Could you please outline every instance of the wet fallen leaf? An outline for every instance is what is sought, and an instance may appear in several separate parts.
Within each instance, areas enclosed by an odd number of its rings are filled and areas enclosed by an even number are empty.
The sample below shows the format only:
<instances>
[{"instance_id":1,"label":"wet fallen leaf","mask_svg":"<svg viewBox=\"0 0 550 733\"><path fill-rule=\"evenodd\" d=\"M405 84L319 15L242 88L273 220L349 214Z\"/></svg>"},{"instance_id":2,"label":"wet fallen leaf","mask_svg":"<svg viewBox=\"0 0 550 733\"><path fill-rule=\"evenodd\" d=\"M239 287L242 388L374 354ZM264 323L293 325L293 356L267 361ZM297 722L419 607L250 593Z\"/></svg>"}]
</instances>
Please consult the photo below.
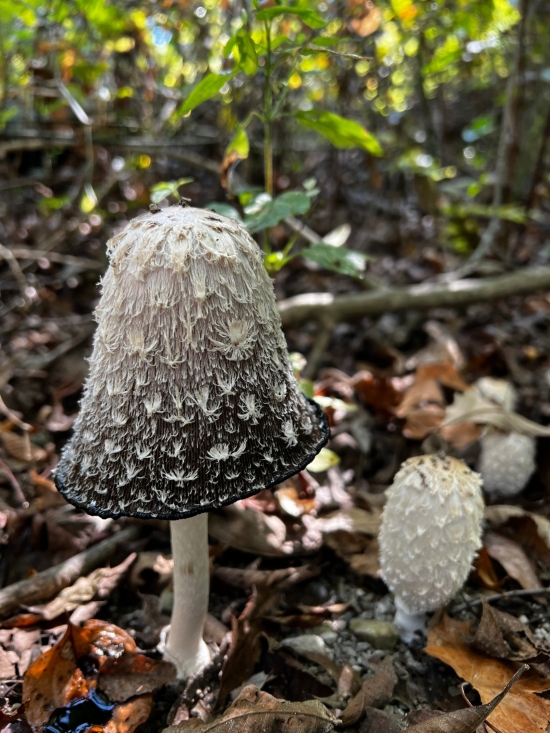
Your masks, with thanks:
<instances>
[{"instance_id":1,"label":"wet fallen leaf","mask_svg":"<svg viewBox=\"0 0 550 733\"><path fill-rule=\"evenodd\" d=\"M118 658L108 658L102 666L98 681L98 688L102 690L112 702L125 702L135 695L141 695L155 691L161 686L176 679L176 669L171 663L151 659L141 654L126 654Z\"/></svg>"},{"instance_id":2,"label":"wet fallen leaf","mask_svg":"<svg viewBox=\"0 0 550 733\"><path fill-rule=\"evenodd\" d=\"M513 676L517 668L514 664L492 658L473 648L469 641L471 637L471 623L454 620L445 615L441 622L429 631L426 652L452 667L458 676L470 683L478 692L484 704L489 703L501 693ZM541 677L532 670L523 675L495 709L489 716L489 721L503 733L539 733L546 728L550 720L550 701L535 694L547 691L550 687L550 678ZM431 733L431 731L445 731L445 728L417 728L415 733ZM475 730L475 726L464 731Z\"/></svg>"},{"instance_id":3,"label":"wet fallen leaf","mask_svg":"<svg viewBox=\"0 0 550 733\"><path fill-rule=\"evenodd\" d=\"M278 733L283 730L287 733L331 733L338 724L337 720L320 701L291 702L277 699L259 689L252 684L243 689L238 697L226 711L222 717L209 723L205 723L197 719L186 721L178 725L166 728L162 733L184 733L188 731L197 731L197 733L259 733Z\"/></svg>"},{"instance_id":4,"label":"wet fallen leaf","mask_svg":"<svg viewBox=\"0 0 550 733\"><path fill-rule=\"evenodd\" d=\"M373 676L366 680L363 684L360 690L351 701L343 713L342 718L343 725L353 725L364 716L367 707L382 707L390 702L398 679L390 657L386 657L376 668Z\"/></svg>"},{"instance_id":5,"label":"wet fallen leaf","mask_svg":"<svg viewBox=\"0 0 550 733\"><path fill-rule=\"evenodd\" d=\"M152 704L151 696L139 692L149 692L163 684L167 678L166 664L154 661L138 653L135 642L128 633L112 624L94 619L79 627L69 624L61 640L37 659L28 669L23 682L23 699L29 724L36 730L45 725L54 711L63 709L78 700L88 698L96 686L96 671L99 671L100 686L104 684L110 691L116 693L116 698L112 716L105 729L111 733L131 733L148 718ZM89 667L95 671L90 679L86 677L78 663L87 658Z\"/></svg>"},{"instance_id":6,"label":"wet fallen leaf","mask_svg":"<svg viewBox=\"0 0 550 733\"><path fill-rule=\"evenodd\" d=\"M275 492L275 497L280 510L285 514L292 517L299 517L304 514L308 514L318 507L315 497L302 498L293 486L283 486Z\"/></svg>"},{"instance_id":7,"label":"wet fallen leaf","mask_svg":"<svg viewBox=\"0 0 550 733\"><path fill-rule=\"evenodd\" d=\"M500 563L506 571L508 575L519 583L522 588L530 590L542 587L532 563L524 551L518 543L513 540L494 532L486 532L484 539L484 544L490 557Z\"/></svg>"}]
</instances>

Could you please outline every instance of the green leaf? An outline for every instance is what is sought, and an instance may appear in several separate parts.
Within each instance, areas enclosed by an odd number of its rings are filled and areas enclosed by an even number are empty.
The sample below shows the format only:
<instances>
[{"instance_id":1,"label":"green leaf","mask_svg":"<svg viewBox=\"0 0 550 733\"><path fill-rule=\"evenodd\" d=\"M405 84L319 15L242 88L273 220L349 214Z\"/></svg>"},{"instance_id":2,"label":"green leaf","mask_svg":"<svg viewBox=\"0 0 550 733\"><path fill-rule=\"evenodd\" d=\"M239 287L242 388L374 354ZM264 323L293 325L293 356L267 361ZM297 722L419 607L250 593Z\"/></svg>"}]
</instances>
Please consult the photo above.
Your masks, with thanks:
<instances>
[{"instance_id":1,"label":"green leaf","mask_svg":"<svg viewBox=\"0 0 550 733\"><path fill-rule=\"evenodd\" d=\"M245 207L245 214L247 215L245 221L247 227L251 233L275 226L288 216L296 214L306 214L310 207L310 199L305 193L297 191L291 191L283 194L275 199L273 199L267 194L263 193L253 199L251 203Z\"/></svg>"},{"instance_id":2,"label":"green leaf","mask_svg":"<svg viewBox=\"0 0 550 733\"><path fill-rule=\"evenodd\" d=\"M299 252L301 256L318 264L326 269L355 277L362 277L364 273L366 265L366 261L371 258L367 255L341 247L335 247L331 245L319 242L306 249Z\"/></svg>"},{"instance_id":3,"label":"green leaf","mask_svg":"<svg viewBox=\"0 0 550 733\"><path fill-rule=\"evenodd\" d=\"M234 71L229 74L221 74L209 73L198 82L192 90L183 104L178 111L178 116L183 116L194 109L203 102L215 96L228 81L237 73Z\"/></svg>"},{"instance_id":4,"label":"green leaf","mask_svg":"<svg viewBox=\"0 0 550 733\"><path fill-rule=\"evenodd\" d=\"M302 7L287 6L281 5L260 10L256 15L257 20L270 20L285 14L290 14L299 16L306 26L316 29L326 26L326 23L320 15L313 10L308 8Z\"/></svg>"},{"instance_id":5,"label":"green leaf","mask_svg":"<svg viewBox=\"0 0 550 733\"><path fill-rule=\"evenodd\" d=\"M248 157L250 148L249 141L246 131L241 125L239 125L232 139L225 150L224 160L230 158L237 159L245 159Z\"/></svg>"},{"instance_id":6,"label":"green leaf","mask_svg":"<svg viewBox=\"0 0 550 733\"><path fill-rule=\"evenodd\" d=\"M242 219L239 213L235 208L228 204L221 202L210 202L205 208L213 211L229 218L231 218L242 223Z\"/></svg>"},{"instance_id":7,"label":"green leaf","mask_svg":"<svg viewBox=\"0 0 550 733\"><path fill-rule=\"evenodd\" d=\"M358 123L331 112L318 110L296 112L295 117L302 126L314 130L328 139L337 148L348 148L359 147L376 156L382 155L383 151L378 141L372 134L368 132Z\"/></svg>"},{"instance_id":8,"label":"green leaf","mask_svg":"<svg viewBox=\"0 0 550 733\"><path fill-rule=\"evenodd\" d=\"M240 29L236 34L232 36L226 44L223 50L224 57L228 57L232 52L236 63L248 76L252 76L256 71L258 67L257 48L252 38L244 29Z\"/></svg>"},{"instance_id":9,"label":"green leaf","mask_svg":"<svg viewBox=\"0 0 550 733\"><path fill-rule=\"evenodd\" d=\"M293 259L293 256L287 256L282 252L273 252L265 256L264 261L264 265L268 273L272 275L276 273L292 259Z\"/></svg>"},{"instance_id":10,"label":"green leaf","mask_svg":"<svg viewBox=\"0 0 550 733\"><path fill-rule=\"evenodd\" d=\"M323 447L315 457L311 463L306 466L307 470L314 473L320 473L325 471L334 466L338 465L340 461L339 455L330 450Z\"/></svg>"},{"instance_id":11,"label":"green leaf","mask_svg":"<svg viewBox=\"0 0 550 733\"><path fill-rule=\"evenodd\" d=\"M179 194L178 190L180 186L184 185L193 181L193 178L182 178L175 181L160 182L152 186L150 190L150 198L152 203L157 204L172 195L176 198L179 198Z\"/></svg>"}]
</instances>

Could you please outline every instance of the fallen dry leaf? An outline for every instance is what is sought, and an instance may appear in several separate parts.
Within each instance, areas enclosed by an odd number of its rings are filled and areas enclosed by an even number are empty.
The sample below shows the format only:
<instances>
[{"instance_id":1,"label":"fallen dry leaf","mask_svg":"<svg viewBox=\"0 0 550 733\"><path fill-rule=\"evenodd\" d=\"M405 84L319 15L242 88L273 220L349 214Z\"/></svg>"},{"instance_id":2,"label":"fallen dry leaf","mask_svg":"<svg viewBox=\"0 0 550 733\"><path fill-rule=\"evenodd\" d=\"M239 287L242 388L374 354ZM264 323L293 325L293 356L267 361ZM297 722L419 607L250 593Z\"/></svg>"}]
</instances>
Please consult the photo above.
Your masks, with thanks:
<instances>
[{"instance_id":1,"label":"fallen dry leaf","mask_svg":"<svg viewBox=\"0 0 550 733\"><path fill-rule=\"evenodd\" d=\"M452 667L458 676L470 683L478 692L484 704L489 703L501 693L516 672L516 665L489 657L473 648L469 641L471 637L471 623L457 621L445 615L440 623L429 631L426 652ZM523 675L501 702L489 716L489 721L503 733L538 733L545 730L550 720L550 701L536 695L550 689L550 678L541 677L531 670ZM436 728L417 729L415 733L425 733L446 729Z\"/></svg>"},{"instance_id":2,"label":"fallen dry leaf","mask_svg":"<svg viewBox=\"0 0 550 733\"><path fill-rule=\"evenodd\" d=\"M243 689L238 697L226 711L222 717L214 721L206 723L196 719L191 720L166 728L162 733L185 733L190 730L199 733L254 733L281 733L331 733L339 723L321 702L314 700L302 702L290 702L278 699L260 690L252 684Z\"/></svg>"},{"instance_id":3,"label":"fallen dry leaf","mask_svg":"<svg viewBox=\"0 0 550 733\"><path fill-rule=\"evenodd\" d=\"M542 588L532 563L524 551L518 543L513 540L494 532L487 532L484 537L484 544L490 557L500 563L506 571L509 576L518 582L521 587L528 590Z\"/></svg>"},{"instance_id":4,"label":"fallen dry leaf","mask_svg":"<svg viewBox=\"0 0 550 733\"><path fill-rule=\"evenodd\" d=\"M474 572L482 586L494 591L500 588L506 580L504 579L500 580L490 557L485 546L482 546L474 563Z\"/></svg>"},{"instance_id":5,"label":"fallen dry leaf","mask_svg":"<svg viewBox=\"0 0 550 733\"><path fill-rule=\"evenodd\" d=\"M303 534L290 539L286 524L278 517L266 515L261 512L250 509L241 502L236 503L224 508L221 514L210 514L208 518L208 531L210 535L223 544L251 554L263 557L277 557L318 550L321 543L321 537L318 532L305 530Z\"/></svg>"},{"instance_id":6,"label":"fallen dry leaf","mask_svg":"<svg viewBox=\"0 0 550 733\"><path fill-rule=\"evenodd\" d=\"M530 662L539 656L548 656L547 650L540 650L541 645L531 633L528 627L512 615L498 610L483 600L482 609L482 614L472 642L473 646L490 656L520 662ZM539 650L544 653L539 655Z\"/></svg>"},{"instance_id":7,"label":"fallen dry leaf","mask_svg":"<svg viewBox=\"0 0 550 733\"><path fill-rule=\"evenodd\" d=\"M214 569L214 577L232 586L246 590L255 585L262 585L282 590L288 589L294 585L317 576L320 572L320 568L310 565L306 565L298 567L283 568L272 570L260 570L253 568L235 568L219 566Z\"/></svg>"},{"instance_id":8,"label":"fallen dry leaf","mask_svg":"<svg viewBox=\"0 0 550 733\"><path fill-rule=\"evenodd\" d=\"M58 596L40 609L41 616L47 620L52 620L66 612L69 613L79 606L93 600L106 600L110 594L121 581L136 557L134 552L118 566L111 568L98 568L88 576L79 578L73 585L61 590Z\"/></svg>"},{"instance_id":9,"label":"fallen dry leaf","mask_svg":"<svg viewBox=\"0 0 550 733\"><path fill-rule=\"evenodd\" d=\"M0 438L4 447L8 454L19 461L27 463L34 461L38 462L44 460L47 455L46 451L42 448L31 443L28 434L22 435L12 432L0 432Z\"/></svg>"},{"instance_id":10,"label":"fallen dry leaf","mask_svg":"<svg viewBox=\"0 0 550 733\"><path fill-rule=\"evenodd\" d=\"M390 657L386 657L376 668L373 676L366 680L363 684L360 690L351 701L343 713L342 718L343 725L353 725L365 715L367 707L380 708L389 703L392 697L394 689L397 684L398 680L392 661Z\"/></svg>"},{"instance_id":11,"label":"fallen dry leaf","mask_svg":"<svg viewBox=\"0 0 550 733\"><path fill-rule=\"evenodd\" d=\"M550 520L543 516L528 511L518 506L500 505L485 507L484 516L489 525L510 531L515 540L533 549L540 558L545 561L550 561Z\"/></svg>"},{"instance_id":12,"label":"fallen dry leaf","mask_svg":"<svg viewBox=\"0 0 550 733\"><path fill-rule=\"evenodd\" d=\"M408 733L476 733L488 717L506 697L512 687L527 669L527 664L516 672L506 685L503 690L488 703L480 706L471 706L462 710L446 713L434 712L433 717L406 729Z\"/></svg>"},{"instance_id":13,"label":"fallen dry leaf","mask_svg":"<svg viewBox=\"0 0 550 733\"><path fill-rule=\"evenodd\" d=\"M399 380L394 378L382 378L376 377L369 371L364 370L359 372L352 378L352 384L358 397L367 405L383 418L388 419L393 416L395 409L401 402L403 398L403 380Z\"/></svg>"},{"instance_id":14,"label":"fallen dry leaf","mask_svg":"<svg viewBox=\"0 0 550 733\"><path fill-rule=\"evenodd\" d=\"M464 422L473 422L477 424L491 425L507 433L515 432L534 437L550 436L550 427L538 424L512 411L507 410L480 395L476 390L470 389L463 394L456 394L452 405L447 408L443 426Z\"/></svg>"}]
</instances>

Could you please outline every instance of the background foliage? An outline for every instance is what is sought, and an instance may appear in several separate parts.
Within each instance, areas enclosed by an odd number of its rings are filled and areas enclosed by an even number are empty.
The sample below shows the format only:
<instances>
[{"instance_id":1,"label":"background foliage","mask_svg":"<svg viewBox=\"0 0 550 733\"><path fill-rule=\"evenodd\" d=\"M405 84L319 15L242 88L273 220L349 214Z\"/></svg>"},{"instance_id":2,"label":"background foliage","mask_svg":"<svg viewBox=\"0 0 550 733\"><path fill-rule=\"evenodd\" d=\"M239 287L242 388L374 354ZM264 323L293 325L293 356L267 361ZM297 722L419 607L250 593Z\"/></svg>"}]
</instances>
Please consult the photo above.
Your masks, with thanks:
<instances>
[{"instance_id":1,"label":"background foliage","mask_svg":"<svg viewBox=\"0 0 550 733\"><path fill-rule=\"evenodd\" d=\"M333 209L344 198L353 224L380 210L401 218L404 205L421 216L421 232L439 245L469 254L476 248L489 218L523 227L538 216L541 176L550 111L547 92L550 70L545 54L549 25L538 22L544 3L466 0L428 2L352 0L277 2L138 2L4 0L0 9L0 45L4 60L0 82L0 124L4 140L14 135L27 138L28 149L42 152L12 161L14 170L46 184L32 192L39 211L63 219L76 206L85 216L110 217L109 194L120 189L128 211L182 192L200 205L213 203L218 210L244 218L252 232L273 227L290 215L311 212L322 235L340 223ZM336 256L321 243L303 253L327 267L360 274L366 261L361 257ZM274 271L287 262L296 238L274 240L264 235L268 267ZM220 161L223 188L193 185L197 165L215 172Z\"/></svg>"}]
</instances>

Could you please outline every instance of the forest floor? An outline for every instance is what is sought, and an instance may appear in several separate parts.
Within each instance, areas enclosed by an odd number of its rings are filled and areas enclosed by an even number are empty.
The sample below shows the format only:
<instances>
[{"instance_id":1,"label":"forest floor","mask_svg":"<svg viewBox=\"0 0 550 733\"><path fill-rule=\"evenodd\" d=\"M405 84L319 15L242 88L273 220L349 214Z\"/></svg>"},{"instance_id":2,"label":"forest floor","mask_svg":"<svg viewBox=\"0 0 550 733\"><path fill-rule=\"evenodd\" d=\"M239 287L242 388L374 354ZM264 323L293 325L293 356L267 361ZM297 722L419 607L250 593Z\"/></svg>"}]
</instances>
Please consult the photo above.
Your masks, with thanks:
<instances>
[{"instance_id":1,"label":"forest floor","mask_svg":"<svg viewBox=\"0 0 550 733\"><path fill-rule=\"evenodd\" d=\"M332 438L318 463L277 487L210 515L212 577L209 615L205 636L213 651L213 664L187 683L176 683L171 665L162 662L158 646L171 611L169 526L163 521L105 520L83 514L67 504L54 487L52 472L76 416L94 328L91 312L97 301L96 279L105 265L103 241L125 222L112 200L110 223L93 216L56 223L66 228L59 236L80 238L79 263L66 249L55 258L47 252L1 272L7 304L2 315L0 459L0 618L0 720L3 731L157 733L172 724L182 731L350 731L388 733L399 731L469 733L482 729L485 714L500 733L537 733L550 725L550 630L547 587L550 574L550 443L540 430L535 470L523 491L508 500L487 500L484 543L467 584L446 609L432 617L427 636L405 645L392 625L395 605L379 573L377 536L386 489L405 458L444 450L476 467L485 426L466 419L442 428L455 397L470 393L479 377L506 378L517 390L517 413L542 426L550 419L549 318L550 297L540 293L456 310L435 307L426 313L411 311L336 325L314 374L313 390L331 422ZM392 228L382 215L373 222L369 241L364 231L354 230L356 248L367 247L374 258L369 274L393 283L420 283L442 274L454 257L429 244L409 255L392 244ZM359 282L295 261L278 275L275 288L280 299L300 293L361 291ZM54 222L37 215L30 205L3 226L7 233L46 227L51 238L59 235ZM286 329L290 351L308 355L319 337L319 326L310 323ZM496 697L525 662L529 667L494 709L479 707ZM52 572L43 584L40 573L81 554L82 561ZM334 224L345 223L345 211Z\"/></svg>"}]
</instances>

